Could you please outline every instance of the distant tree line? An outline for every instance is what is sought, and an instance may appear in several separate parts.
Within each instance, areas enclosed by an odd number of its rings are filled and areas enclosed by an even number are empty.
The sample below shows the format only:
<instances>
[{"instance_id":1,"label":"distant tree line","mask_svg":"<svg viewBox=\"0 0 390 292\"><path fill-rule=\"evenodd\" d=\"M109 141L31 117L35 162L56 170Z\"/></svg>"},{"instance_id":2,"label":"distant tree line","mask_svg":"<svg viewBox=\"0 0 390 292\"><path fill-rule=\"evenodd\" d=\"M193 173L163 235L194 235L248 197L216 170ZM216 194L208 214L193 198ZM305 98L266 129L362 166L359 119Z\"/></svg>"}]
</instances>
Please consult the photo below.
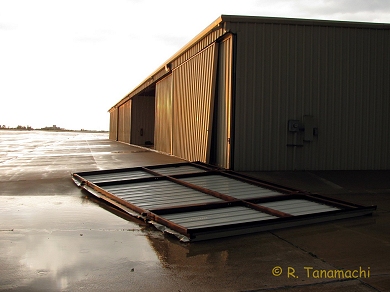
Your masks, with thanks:
<instances>
[{"instance_id":1,"label":"distant tree line","mask_svg":"<svg viewBox=\"0 0 390 292\"><path fill-rule=\"evenodd\" d=\"M28 125L27 126L23 126L19 125L16 127L10 127L5 125L1 125L0 123L0 129L5 130L30 130L28 131L35 130L56 131L75 131L73 130L68 130L64 128L58 127L56 125L44 127L43 128L35 129ZM99 130L88 130L82 129L77 131L86 132L108 132L103 130L97 131Z\"/></svg>"},{"instance_id":2,"label":"distant tree line","mask_svg":"<svg viewBox=\"0 0 390 292\"><path fill-rule=\"evenodd\" d=\"M19 125L16 127L10 127L5 125L1 125L1 129L18 130L48 130L63 131L67 131L66 129L59 127L55 126L57 125L49 126L42 128L35 129L28 125L27 126L23 126Z\"/></svg>"},{"instance_id":3,"label":"distant tree line","mask_svg":"<svg viewBox=\"0 0 390 292\"><path fill-rule=\"evenodd\" d=\"M5 125L1 125L0 129L1 128L2 129L17 130L35 130L32 127L27 125L28 126L23 126L19 125L16 127L10 127Z\"/></svg>"}]
</instances>

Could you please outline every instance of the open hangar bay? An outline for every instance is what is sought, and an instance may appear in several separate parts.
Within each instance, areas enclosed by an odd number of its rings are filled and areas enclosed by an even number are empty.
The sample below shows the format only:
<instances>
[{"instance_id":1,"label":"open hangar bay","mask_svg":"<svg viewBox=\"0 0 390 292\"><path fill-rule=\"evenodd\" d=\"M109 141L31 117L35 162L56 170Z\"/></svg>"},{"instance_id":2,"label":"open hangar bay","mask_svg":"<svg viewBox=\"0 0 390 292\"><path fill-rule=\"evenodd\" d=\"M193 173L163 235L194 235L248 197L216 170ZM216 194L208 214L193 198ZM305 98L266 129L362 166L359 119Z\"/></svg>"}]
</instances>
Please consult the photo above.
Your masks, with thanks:
<instances>
[{"instance_id":1,"label":"open hangar bay","mask_svg":"<svg viewBox=\"0 0 390 292\"><path fill-rule=\"evenodd\" d=\"M388 171L308 171L260 172L254 173L264 180L329 196L363 205L377 205L378 209L370 216L214 240L185 244L128 216L76 187L69 174L76 171L91 171L159 164L180 163L180 159L107 139L107 135L78 133L19 132L1 131L0 256L0 290L5 291L149 291L157 290L163 291L387 291L390 286L389 254L390 188ZM322 270L349 269L370 268L370 277L355 279L307 278L304 267ZM278 277L272 275L272 270L279 265L285 273ZM287 268L294 268L297 278L286 277Z\"/></svg>"}]
</instances>

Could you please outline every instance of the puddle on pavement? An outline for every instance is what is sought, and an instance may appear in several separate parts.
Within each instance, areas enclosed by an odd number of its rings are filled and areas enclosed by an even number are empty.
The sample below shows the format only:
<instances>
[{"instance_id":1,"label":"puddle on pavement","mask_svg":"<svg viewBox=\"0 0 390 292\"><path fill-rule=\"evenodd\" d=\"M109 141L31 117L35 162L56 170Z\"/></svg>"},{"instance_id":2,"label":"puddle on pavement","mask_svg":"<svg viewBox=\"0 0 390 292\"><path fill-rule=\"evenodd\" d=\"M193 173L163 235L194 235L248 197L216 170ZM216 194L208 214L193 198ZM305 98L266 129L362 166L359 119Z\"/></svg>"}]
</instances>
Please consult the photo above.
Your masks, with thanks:
<instances>
[{"instance_id":1,"label":"puddle on pavement","mask_svg":"<svg viewBox=\"0 0 390 292\"><path fill-rule=\"evenodd\" d=\"M121 269L133 270L139 273L152 269L162 269L159 259L145 236L144 226L124 219L102 208L87 197L69 196L0 196L0 270L4 272L0 280L0 286L6 288L27 286L32 288L35 284L42 282L42 278L46 278L45 284L55 289L66 289L71 282L80 281L93 275L104 273L106 269L117 269L119 264Z\"/></svg>"}]
</instances>

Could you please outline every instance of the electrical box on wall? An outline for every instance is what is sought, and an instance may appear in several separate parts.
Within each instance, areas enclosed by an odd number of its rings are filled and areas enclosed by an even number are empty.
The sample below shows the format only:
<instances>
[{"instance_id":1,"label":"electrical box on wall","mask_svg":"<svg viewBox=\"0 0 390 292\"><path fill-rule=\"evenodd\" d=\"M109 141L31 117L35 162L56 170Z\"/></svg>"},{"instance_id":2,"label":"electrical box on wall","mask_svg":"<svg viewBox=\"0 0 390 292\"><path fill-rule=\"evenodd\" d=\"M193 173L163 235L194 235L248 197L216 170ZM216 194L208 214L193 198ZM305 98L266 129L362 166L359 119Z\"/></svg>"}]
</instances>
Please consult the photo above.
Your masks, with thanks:
<instances>
[{"instance_id":1,"label":"electrical box on wall","mask_svg":"<svg viewBox=\"0 0 390 292\"><path fill-rule=\"evenodd\" d=\"M303 118L302 122L299 120L288 120L288 131L294 133L303 133L299 135L303 141L309 142L313 141L314 137L319 135L318 134L318 129L315 123L314 117L311 115L304 115Z\"/></svg>"}]
</instances>

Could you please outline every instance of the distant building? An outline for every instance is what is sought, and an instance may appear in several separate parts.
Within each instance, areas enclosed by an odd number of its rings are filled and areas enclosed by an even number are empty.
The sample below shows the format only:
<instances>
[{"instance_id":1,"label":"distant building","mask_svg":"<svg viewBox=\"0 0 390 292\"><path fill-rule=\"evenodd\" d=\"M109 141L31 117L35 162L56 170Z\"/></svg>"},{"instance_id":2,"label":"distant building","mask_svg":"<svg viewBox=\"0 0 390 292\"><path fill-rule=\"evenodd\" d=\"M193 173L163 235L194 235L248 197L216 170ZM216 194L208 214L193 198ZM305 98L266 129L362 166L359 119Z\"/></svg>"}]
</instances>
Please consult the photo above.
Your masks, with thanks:
<instances>
[{"instance_id":1,"label":"distant building","mask_svg":"<svg viewBox=\"0 0 390 292\"><path fill-rule=\"evenodd\" d=\"M197 160L240 171L299 170L333 170L390 169L390 163L390 24L385 24L222 15L149 76L144 81L110 109L110 139L144 146L147 141L154 144L154 149L192 161Z\"/></svg>"},{"instance_id":2,"label":"distant building","mask_svg":"<svg viewBox=\"0 0 390 292\"><path fill-rule=\"evenodd\" d=\"M43 130L50 130L61 131L65 129L63 128L57 127L56 125L52 125L51 127L45 127L40 129Z\"/></svg>"}]
</instances>

